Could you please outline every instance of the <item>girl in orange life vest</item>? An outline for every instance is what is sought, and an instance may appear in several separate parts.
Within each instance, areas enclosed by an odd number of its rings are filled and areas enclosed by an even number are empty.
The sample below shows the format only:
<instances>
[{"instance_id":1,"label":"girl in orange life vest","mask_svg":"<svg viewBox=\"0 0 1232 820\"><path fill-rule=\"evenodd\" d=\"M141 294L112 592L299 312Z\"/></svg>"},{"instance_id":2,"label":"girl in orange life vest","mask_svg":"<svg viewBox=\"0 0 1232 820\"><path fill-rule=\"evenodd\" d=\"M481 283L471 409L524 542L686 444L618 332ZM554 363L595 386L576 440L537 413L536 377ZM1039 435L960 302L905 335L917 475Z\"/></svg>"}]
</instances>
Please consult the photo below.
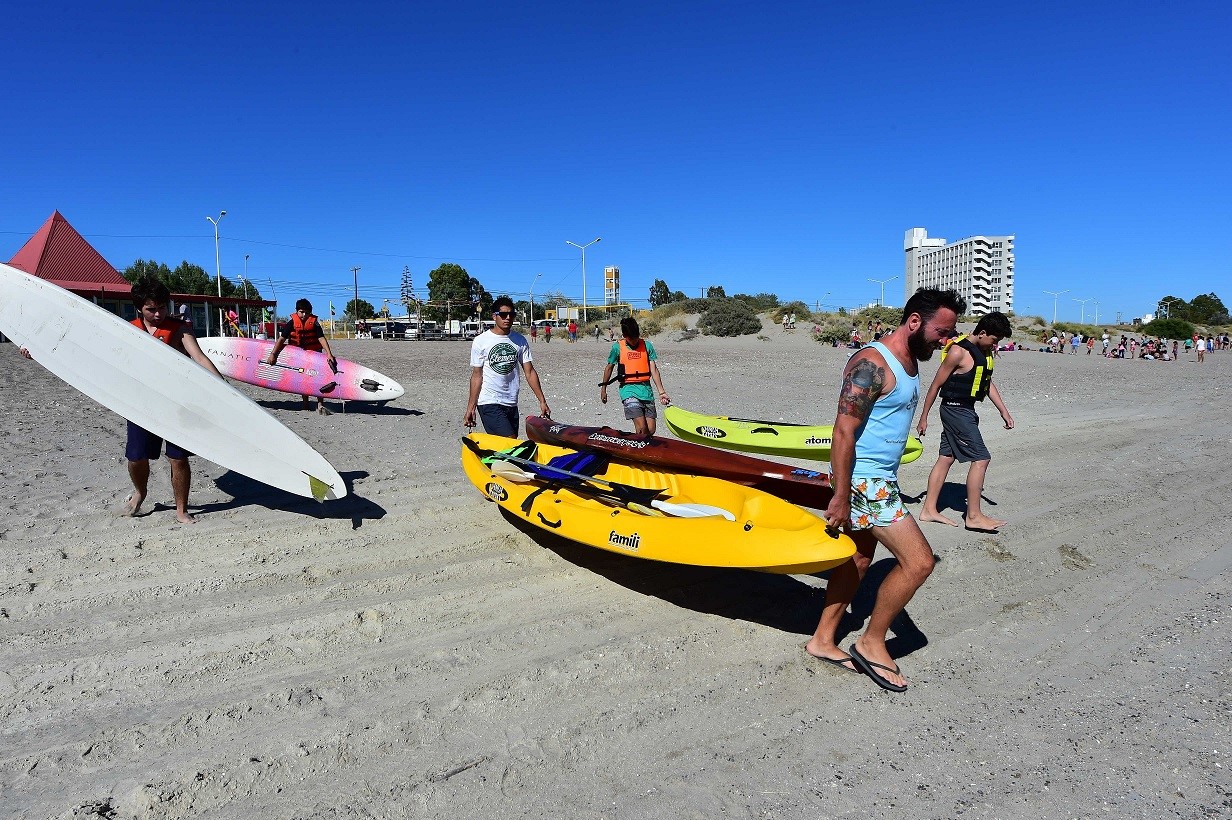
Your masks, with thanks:
<instances>
[{"instance_id":1,"label":"girl in orange life vest","mask_svg":"<svg viewBox=\"0 0 1232 820\"><path fill-rule=\"evenodd\" d=\"M132 302L139 315L131 324L188 356L222 379L221 375L213 363L201 350L188 324L171 316L168 310L170 295L168 288L156 278L147 275L132 286ZM123 516L136 516L147 494L151 459L159 459L164 441L142 428L128 421L125 453L133 489L122 511ZM177 520L183 523L195 523L196 519L187 512L188 496L191 483L191 468L188 459L189 453L171 442L166 442L166 455L170 465Z\"/></svg>"},{"instance_id":2,"label":"girl in orange life vest","mask_svg":"<svg viewBox=\"0 0 1232 820\"><path fill-rule=\"evenodd\" d=\"M640 338L640 329L636 320L629 316L621 320L622 338L612 346L600 385L600 400L607 404L607 383L618 380L620 384L620 395L626 419L633 421L636 435L653 436L656 428L657 411L651 385L652 380L657 390L659 401L665 405L671 402L665 391L656 361L657 357L653 346L650 342ZM612 370L619 365L618 375L613 379Z\"/></svg>"},{"instance_id":3,"label":"girl in orange life vest","mask_svg":"<svg viewBox=\"0 0 1232 820\"><path fill-rule=\"evenodd\" d=\"M330 367L336 371L336 359L333 355L318 318L311 313L312 309L311 303L306 299L301 299L296 302L296 311L281 328L278 340L268 356L266 363L272 366L276 363L279 353L288 343L307 350L322 351L326 354ZM317 396L317 412L323 415L329 415L330 411L325 407L323 398ZM307 410L310 406L309 396L302 395L303 409Z\"/></svg>"}]
</instances>

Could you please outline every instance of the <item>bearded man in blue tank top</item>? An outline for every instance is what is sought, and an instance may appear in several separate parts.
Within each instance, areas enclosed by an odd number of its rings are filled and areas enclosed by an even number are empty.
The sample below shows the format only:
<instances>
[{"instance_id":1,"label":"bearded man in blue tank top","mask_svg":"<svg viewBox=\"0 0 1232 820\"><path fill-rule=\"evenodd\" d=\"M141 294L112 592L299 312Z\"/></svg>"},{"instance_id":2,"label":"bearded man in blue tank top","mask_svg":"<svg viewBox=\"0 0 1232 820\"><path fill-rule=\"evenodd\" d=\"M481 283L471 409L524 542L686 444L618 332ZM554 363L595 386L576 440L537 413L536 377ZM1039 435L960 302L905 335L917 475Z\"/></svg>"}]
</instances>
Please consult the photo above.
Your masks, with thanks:
<instances>
[{"instance_id":1,"label":"bearded man in blue tank top","mask_svg":"<svg viewBox=\"0 0 1232 820\"><path fill-rule=\"evenodd\" d=\"M930 575L935 563L932 549L913 516L903 507L896 473L907 442L920 393L917 362L928 360L955 333L958 316L966 310L966 302L956 292L921 288L906 303L899 327L853 355L846 366L833 433L830 468L833 498L823 515L831 525L848 531L858 547L853 559L832 571L818 628L804 649L814 657L849 670L864 673L885 690L900 692L907 689L907 681L888 652L885 639L891 624ZM898 561L881 584L866 630L845 653L836 643L837 630L872 560L878 542L887 548Z\"/></svg>"}]
</instances>

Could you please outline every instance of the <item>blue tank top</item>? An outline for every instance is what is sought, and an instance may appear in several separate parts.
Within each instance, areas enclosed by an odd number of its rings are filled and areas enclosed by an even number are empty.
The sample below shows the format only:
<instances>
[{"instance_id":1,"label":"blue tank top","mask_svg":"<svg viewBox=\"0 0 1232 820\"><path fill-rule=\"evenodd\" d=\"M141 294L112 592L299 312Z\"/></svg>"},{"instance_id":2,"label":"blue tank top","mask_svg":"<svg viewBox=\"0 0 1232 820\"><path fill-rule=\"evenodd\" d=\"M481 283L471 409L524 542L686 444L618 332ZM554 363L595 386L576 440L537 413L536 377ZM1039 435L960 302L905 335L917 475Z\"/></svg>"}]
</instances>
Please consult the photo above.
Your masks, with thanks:
<instances>
[{"instance_id":1,"label":"blue tank top","mask_svg":"<svg viewBox=\"0 0 1232 820\"><path fill-rule=\"evenodd\" d=\"M919 377L908 375L894 354L881 342L873 342L869 346L878 349L897 381L894 389L875 403L865 424L857 430L853 471L853 478L872 478L895 479L910 431L919 396Z\"/></svg>"}]
</instances>

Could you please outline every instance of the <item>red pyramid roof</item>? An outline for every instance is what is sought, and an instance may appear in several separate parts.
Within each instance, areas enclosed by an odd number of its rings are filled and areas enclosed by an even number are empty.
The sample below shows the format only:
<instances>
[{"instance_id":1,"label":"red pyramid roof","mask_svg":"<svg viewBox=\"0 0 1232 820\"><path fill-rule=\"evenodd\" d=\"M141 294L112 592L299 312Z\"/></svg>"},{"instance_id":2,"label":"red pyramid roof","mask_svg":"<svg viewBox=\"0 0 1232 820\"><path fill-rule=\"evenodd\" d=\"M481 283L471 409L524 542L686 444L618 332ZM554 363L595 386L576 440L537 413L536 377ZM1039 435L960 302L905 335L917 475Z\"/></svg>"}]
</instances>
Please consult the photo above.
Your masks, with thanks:
<instances>
[{"instance_id":1,"label":"red pyramid roof","mask_svg":"<svg viewBox=\"0 0 1232 820\"><path fill-rule=\"evenodd\" d=\"M7 264L69 290L90 292L131 293L131 286L67 221L57 210Z\"/></svg>"}]
</instances>

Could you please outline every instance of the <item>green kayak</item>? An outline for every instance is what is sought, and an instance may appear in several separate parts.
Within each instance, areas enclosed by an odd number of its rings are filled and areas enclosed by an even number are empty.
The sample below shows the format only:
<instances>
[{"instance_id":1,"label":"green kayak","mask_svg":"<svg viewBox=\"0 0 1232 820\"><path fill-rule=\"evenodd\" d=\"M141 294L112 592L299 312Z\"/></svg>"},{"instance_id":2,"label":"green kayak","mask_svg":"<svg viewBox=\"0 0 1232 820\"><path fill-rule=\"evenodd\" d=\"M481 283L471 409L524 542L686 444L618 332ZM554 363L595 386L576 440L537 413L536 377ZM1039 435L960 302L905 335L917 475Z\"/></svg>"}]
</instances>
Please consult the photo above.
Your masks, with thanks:
<instances>
[{"instance_id":1,"label":"green kayak","mask_svg":"<svg viewBox=\"0 0 1232 820\"><path fill-rule=\"evenodd\" d=\"M669 405L663 412L664 419L670 430L682 440L723 449L795 458L825 461L830 460L832 425L805 425L699 414ZM923 443L912 435L908 440L901 463L905 464L916 460L923 454Z\"/></svg>"}]
</instances>

